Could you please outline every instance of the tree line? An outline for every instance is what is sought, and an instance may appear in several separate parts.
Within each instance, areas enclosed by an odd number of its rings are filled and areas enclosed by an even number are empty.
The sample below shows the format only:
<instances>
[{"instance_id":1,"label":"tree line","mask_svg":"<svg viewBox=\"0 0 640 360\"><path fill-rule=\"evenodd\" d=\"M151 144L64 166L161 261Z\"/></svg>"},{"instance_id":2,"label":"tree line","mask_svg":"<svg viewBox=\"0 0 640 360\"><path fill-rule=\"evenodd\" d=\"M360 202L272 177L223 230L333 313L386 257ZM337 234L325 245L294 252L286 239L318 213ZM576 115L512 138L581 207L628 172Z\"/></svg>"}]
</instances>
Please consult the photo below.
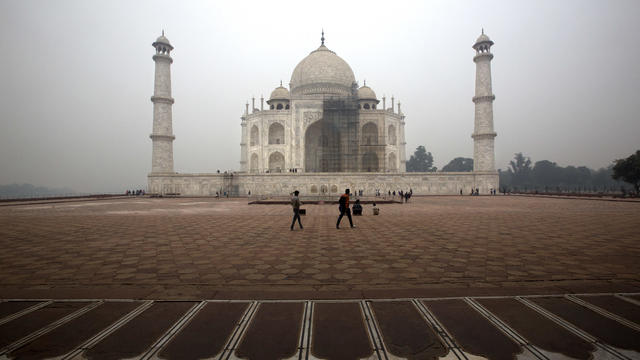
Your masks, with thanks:
<instances>
[{"instance_id":1,"label":"tree line","mask_svg":"<svg viewBox=\"0 0 640 360\"><path fill-rule=\"evenodd\" d=\"M554 162L547 160L542 160L532 163L531 159L521 153L516 153L514 157L506 171L499 170L500 190L504 191L545 192L627 192L630 188L624 182L614 179L614 165L595 170L584 166L570 166L563 167Z\"/></svg>"},{"instance_id":2,"label":"tree line","mask_svg":"<svg viewBox=\"0 0 640 360\"><path fill-rule=\"evenodd\" d=\"M414 153L406 163L406 171L411 172L434 172L438 170L437 167L433 166L433 156L431 152L427 152L424 146L420 145L416 149ZM461 157L457 157L451 161L441 169L441 171L448 172L460 172L473 171L473 159Z\"/></svg>"},{"instance_id":3,"label":"tree line","mask_svg":"<svg viewBox=\"0 0 640 360\"><path fill-rule=\"evenodd\" d=\"M531 192L626 192L635 191L636 194L640 193L640 149L639 151L624 159L614 160L609 167L597 169L591 169L585 166L560 166L556 163L549 160L542 160L534 162L522 153L516 153L506 170L499 169L500 191ZM406 164L406 171L411 172L434 172L439 170L433 164L433 155L423 146L419 146ZM448 172L458 172L473 171L473 158L456 157L439 171Z\"/></svg>"}]
</instances>

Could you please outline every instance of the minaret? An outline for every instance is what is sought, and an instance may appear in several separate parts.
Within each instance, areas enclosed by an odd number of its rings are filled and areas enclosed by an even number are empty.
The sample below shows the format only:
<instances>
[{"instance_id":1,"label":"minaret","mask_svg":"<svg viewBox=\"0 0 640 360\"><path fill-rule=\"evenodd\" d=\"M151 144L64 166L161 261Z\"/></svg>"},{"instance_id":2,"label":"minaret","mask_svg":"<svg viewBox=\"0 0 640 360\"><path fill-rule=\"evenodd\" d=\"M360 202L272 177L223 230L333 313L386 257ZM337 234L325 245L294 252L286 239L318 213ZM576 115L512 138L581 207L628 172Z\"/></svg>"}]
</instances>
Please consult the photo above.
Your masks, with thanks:
<instances>
[{"instance_id":1,"label":"minaret","mask_svg":"<svg viewBox=\"0 0 640 360\"><path fill-rule=\"evenodd\" d=\"M495 172L494 138L498 135L494 132L493 123L493 102L496 96L492 93L491 70L491 61L494 55L489 51L494 42L483 32L472 48L476 50L476 54L473 59L476 64L476 72L475 95L472 100L475 104L475 118L474 133L471 135L474 140L474 171Z\"/></svg>"},{"instance_id":2,"label":"minaret","mask_svg":"<svg viewBox=\"0 0 640 360\"><path fill-rule=\"evenodd\" d=\"M173 173L173 142L175 138L172 132L172 107L174 100L171 96L171 85L170 66L173 61L169 53L174 49L169 41L164 35L164 30L161 36L151 45L157 50L153 58L155 65L155 70L154 93L151 99L153 106L153 130L150 136L152 140L152 174Z\"/></svg>"}]
</instances>

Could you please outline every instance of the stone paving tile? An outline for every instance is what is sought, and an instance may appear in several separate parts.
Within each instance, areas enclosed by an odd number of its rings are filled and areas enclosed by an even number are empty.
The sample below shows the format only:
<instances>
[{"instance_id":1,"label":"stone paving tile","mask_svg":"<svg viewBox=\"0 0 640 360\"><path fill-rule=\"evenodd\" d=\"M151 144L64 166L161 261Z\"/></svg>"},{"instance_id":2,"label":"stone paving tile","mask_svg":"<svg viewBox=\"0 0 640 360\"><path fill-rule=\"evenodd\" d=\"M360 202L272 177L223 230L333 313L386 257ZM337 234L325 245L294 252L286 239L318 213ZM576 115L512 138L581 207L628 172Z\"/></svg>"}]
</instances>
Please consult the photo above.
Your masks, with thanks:
<instances>
[{"instance_id":1,"label":"stone paving tile","mask_svg":"<svg viewBox=\"0 0 640 360\"><path fill-rule=\"evenodd\" d=\"M640 289L640 245L637 228L640 223L639 203L536 198L511 196L477 197L438 197L415 197L410 203L381 205L381 216L372 216L370 207L365 205L365 216L353 218L357 229L334 229L338 211L335 205L305 205L308 215L302 217L304 230L289 231L292 210L286 205L248 205L246 199L155 199L141 198L0 207L0 288L4 294L20 295L23 291L40 292L47 297L61 289L74 290L82 297L84 288L116 296L128 291L137 291L139 296L178 297L205 292L210 299L218 292L239 291L252 292L375 291L441 288L492 288L545 286L570 288L595 282L613 287L610 291L624 291L615 284Z\"/></svg>"}]
</instances>

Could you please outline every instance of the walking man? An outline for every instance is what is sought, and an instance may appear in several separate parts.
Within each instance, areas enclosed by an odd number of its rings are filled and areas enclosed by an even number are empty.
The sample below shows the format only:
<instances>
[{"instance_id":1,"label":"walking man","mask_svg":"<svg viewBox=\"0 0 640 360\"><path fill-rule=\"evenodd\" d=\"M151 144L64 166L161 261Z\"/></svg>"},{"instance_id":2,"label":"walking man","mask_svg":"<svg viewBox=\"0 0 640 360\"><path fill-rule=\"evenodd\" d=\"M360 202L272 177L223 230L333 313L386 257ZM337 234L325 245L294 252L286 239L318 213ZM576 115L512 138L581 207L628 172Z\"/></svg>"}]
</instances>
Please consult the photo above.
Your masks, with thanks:
<instances>
[{"instance_id":1,"label":"walking man","mask_svg":"<svg viewBox=\"0 0 640 360\"><path fill-rule=\"evenodd\" d=\"M291 205L293 209L294 214L290 229L293 231L296 220L297 219L300 229L304 229L301 223L300 214L299 214L301 203L298 196L300 191L296 190L295 189L294 194L294 195L291 199Z\"/></svg>"},{"instance_id":2,"label":"walking man","mask_svg":"<svg viewBox=\"0 0 640 360\"><path fill-rule=\"evenodd\" d=\"M349 189L345 189L345 193L341 195L340 199L339 200L339 206L340 214L337 221L336 228L339 229L340 222L343 216L346 214L349 220L349 221L351 228L355 228L354 227L349 206L349 195L350 191Z\"/></svg>"}]
</instances>

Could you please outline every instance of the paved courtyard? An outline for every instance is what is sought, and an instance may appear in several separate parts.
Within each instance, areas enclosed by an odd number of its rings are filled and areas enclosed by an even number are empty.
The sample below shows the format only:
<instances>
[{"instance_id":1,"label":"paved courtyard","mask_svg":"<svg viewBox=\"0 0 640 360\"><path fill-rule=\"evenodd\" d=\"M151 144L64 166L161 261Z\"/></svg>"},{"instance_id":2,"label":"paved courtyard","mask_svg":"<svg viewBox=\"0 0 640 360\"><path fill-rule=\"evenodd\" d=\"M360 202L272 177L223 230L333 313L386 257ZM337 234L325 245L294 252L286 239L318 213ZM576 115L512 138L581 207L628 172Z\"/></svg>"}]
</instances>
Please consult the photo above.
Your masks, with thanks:
<instances>
[{"instance_id":1,"label":"paved courtyard","mask_svg":"<svg viewBox=\"0 0 640 360\"><path fill-rule=\"evenodd\" d=\"M505 196L483 197L416 197L408 204L382 204L380 216L372 216L371 205L365 205L365 216L354 218L357 228L335 229L337 205L305 205L308 215L303 217L304 230L290 231L291 209L285 205L248 205L246 200L116 198L100 200L0 204L0 358L21 359L306 359L420 359L493 360L640 359L640 240L637 229L640 222L640 203L633 202Z\"/></svg>"},{"instance_id":2,"label":"paved courtyard","mask_svg":"<svg viewBox=\"0 0 640 360\"><path fill-rule=\"evenodd\" d=\"M380 216L372 216L371 205L365 205L364 217L353 217L357 228L349 229L346 217L340 230L335 229L337 205L305 205L308 214L302 217L304 230L289 231L292 210L286 205L248 205L246 199L176 198L169 199L131 198L0 206L0 290L3 298L108 298L167 299L372 298L584 292L632 292L640 290L640 203L591 200L553 199L515 196L414 197L408 204L384 204Z\"/></svg>"}]
</instances>

